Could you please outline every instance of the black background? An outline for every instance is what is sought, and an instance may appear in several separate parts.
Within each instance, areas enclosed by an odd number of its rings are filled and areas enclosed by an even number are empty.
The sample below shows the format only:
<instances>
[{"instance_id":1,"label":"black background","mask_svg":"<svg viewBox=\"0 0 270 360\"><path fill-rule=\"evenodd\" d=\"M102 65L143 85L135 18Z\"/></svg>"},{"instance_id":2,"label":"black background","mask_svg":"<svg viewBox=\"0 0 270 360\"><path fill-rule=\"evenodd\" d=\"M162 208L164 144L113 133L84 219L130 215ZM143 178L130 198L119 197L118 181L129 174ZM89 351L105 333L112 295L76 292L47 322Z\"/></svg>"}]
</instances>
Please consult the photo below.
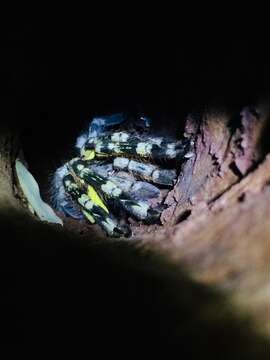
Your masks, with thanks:
<instances>
[{"instance_id":1,"label":"black background","mask_svg":"<svg viewBox=\"0 0 270 360\"><path fill-rule=\"evenodd\" d=\"M138 16L133 19L129 16L105 16L92 14L91 18L84 17L58 24L47 22L16 25L5 30L7 35L3 43L2 70L4 77L3 88L4 102L10 104L6 112L11 111L22 134L26 155L33 166L33 171L40 172L35 167L36 157L47 162L50 168L67 158L77 136L87 125L92 116L111 113L117 111L135 111L139 109L152 117L158 131L180 132L187 114L191 112L201 113L211 107L224 108L237 115L242 107L248 105L255 105L268 94L270 74L267 43L264 39L265 33L253 24L252 18L238 17L236 21L236 27L232 27L231 18L221 19L210 14L205 18L198 19L189 15L177 18Z\"/></svg>"}]
</instances>

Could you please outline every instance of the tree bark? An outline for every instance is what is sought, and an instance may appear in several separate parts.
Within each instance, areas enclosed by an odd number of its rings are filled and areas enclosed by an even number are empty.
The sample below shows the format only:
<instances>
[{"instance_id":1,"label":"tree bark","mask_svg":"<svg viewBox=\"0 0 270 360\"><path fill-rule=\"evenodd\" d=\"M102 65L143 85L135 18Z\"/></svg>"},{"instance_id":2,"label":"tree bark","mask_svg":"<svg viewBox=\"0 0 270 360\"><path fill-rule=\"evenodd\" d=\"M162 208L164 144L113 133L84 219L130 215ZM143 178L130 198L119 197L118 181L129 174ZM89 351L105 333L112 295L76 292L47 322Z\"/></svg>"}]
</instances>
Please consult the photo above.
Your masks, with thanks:
<instances>
[{"instance_id":1,"label":"tree bark","mask_svg":"<svg viewBox=\"0 0 270 360\"><path fill-rule=\"evenodd\" d=\"M186 133L195 137L195 156L184 164L176 186L168 195L166 201L168 207L162 214L163 227L154 228L150 235L143 235L143 230L138 229L137 236L143 238L143 246L163 248L169 257L179 264L184 264L195 279L206 284L210 284L228 293L241 308L245 308L251 313L258 328L270 335L270 217L270 157L268 144L264 139L269 138L268 119L269 114L263 107L259 113L246 107L241 113L239 124L236 128L229 127L229 117L225 114L210 113L205 115L200 123L188 118L186 126Z\"/></svg>"}]
</instances>

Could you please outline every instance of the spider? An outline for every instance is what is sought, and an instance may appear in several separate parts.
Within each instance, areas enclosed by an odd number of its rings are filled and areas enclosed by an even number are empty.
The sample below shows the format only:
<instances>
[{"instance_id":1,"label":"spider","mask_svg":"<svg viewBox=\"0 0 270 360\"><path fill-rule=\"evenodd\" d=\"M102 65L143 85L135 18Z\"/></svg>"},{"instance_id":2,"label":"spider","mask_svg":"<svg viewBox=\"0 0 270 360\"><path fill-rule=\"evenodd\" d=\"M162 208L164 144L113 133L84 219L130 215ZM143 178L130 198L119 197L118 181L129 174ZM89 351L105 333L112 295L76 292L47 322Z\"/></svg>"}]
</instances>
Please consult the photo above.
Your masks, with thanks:
<instances>
[{"instance_id":1,"label":"spider","mask_svg":"<svg viewBox=\"0 0 270 360\"><path fill-rule=\"evenodd\" d=\"M159 197L162 188L170 188L175 184L177 177L177 171L173 168L163 168L161 164L173 162L181 164L184 160L193 156L192 149L193 142L185 137L181 140L172 140L168 138L151 135L149 131L151 122L148 117L140 116L132 120L123 113L94 118L90 123L88 132L79 136L76 143L78 155L57 169L53 177L54 204L57 209L76 219L80 219L84 217L92 223L97 223L109 237L131 237L131 231L127 222L123 223L123 219L127 214L136 219L150 224L158 222L162 211L162 204L155 206L151 205L151 199Z\"/></svg>"}]
</instances>

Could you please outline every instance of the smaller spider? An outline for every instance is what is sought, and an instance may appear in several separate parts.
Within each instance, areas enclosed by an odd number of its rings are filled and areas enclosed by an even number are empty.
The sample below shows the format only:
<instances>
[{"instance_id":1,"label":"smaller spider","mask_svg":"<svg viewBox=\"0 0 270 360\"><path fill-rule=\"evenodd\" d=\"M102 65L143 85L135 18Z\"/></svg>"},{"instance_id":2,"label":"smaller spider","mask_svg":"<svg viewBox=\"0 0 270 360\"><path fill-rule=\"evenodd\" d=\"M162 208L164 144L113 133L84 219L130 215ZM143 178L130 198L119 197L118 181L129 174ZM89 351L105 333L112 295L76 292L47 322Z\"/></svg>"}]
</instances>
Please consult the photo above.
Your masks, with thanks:
<instances>
[{"instance_id":1,"label":"smaller spider","mask_svg":"<svg viewBox=\"0 0 270 360\"><path fill-rule=\"evenodd\" d=\"M86 218L92 223L97 223L111 237L131 236L131 231L126 221L123 225L122 221L127 214L139 220L150 224L158 222L161 214L162 206L153 207L150 200L160 196L160 187L170 188L176 183L177 171L172 168L163 169L161 163L181 163L186 159L193 156L192 149L193 142L189 139L175 140L173 141L167 138L154 136L149 133L150 119L142 116L131 122L129 118L123 114L115 114L98 118L94 118L90 124L88 132L78 137L76 147L79 151L79 156L74 158L56 170L53 179L54 202L57 209L76 219ZM128 126L128 130L114 130L115 126ZM150 159L154 163L147 163Z\"/></svg>"}]
</instances>

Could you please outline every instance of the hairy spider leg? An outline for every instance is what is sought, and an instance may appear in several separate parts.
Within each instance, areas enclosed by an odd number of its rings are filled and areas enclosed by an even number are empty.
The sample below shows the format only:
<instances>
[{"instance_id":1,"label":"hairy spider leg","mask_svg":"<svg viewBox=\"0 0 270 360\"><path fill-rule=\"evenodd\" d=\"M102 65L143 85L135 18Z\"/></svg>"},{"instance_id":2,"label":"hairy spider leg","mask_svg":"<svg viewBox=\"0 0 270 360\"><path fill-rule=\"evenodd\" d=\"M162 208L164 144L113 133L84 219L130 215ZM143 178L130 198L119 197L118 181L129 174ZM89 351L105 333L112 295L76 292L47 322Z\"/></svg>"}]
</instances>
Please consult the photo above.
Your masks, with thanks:
<instances>
[{"instance_id":1,"label":"hairy spider leg","mask_svg":"<svg viewBox=\"0 0 270 360\"><path fill-rule=\"evenodd\" d=\"M118 186L125 192L129 193L134 199L139 200L147 200L160 197L160 189L147 181L142 181L138 180L133 176L131 175L129 170L125 171L115 172L116 167L113 166L113 163L109 163L103 164L96 160L87 166L98 175L108 178ZM129 161L128 159L125 160Z\"/></svg>"},{"instance_id":2,"label":"hairy spider leg","mask_svg":"<svg viewBox=\"0 0 270 360\"><path fill-rule=\"evenodd\" d=\"M95 141L88 139L81 150L81 155L84 156L88 151L94 150L96 157L101 158L122 156L132 158L143 158L147 159L151 158L155 161L176 159L179 160L183 160L188 152L190 144L189 140L186 139L182 141L173 142L163 141L158 141L158 138L152 138L149 140L140 138L125 132L118 132L110 135L97 138Z\"/></svg>"},{"instance_id":3,"label":"hairy spider leg","mask_svg":"<svg viewBox=\"0 0 270 360\"><path fill-rule=\"evenodd\" d=\"M88 138L95 138L106 132L110 128L113 126L122 124L123 122L127 121L128 117L127 114L123 113L118 113L110 115L96 117L90 122L88 134ZM141 122L145 128L149 128L151 125L151 120L148 116L141 115L137 118L137 122Z\"/></svg>"},{"instance_id":4,"label":"hairy spider leg","mask_svg":"<svg viewBox=\"0 0 270 360\"><path fill-rule=\"evenodd\" d=\"M156 165L141 162L129 159L124 157L118 157L113 160L113 168L119 170L127 171L132 173L140 178L150 181L156 184L167 186L173 186L176 180L177 175L175 169L163 169Z\"/></svg>"},{"instance_id":5,"label":"hairy spider leg","mask_svg":"<svg viewBox=\"0 0 270 360\"><path fill-rule=\"evenodd\" d=\"M109 142L117 142L115 143L122 142L126 142L133 139L133 140L137 139L141 141L146 141L150 143L156 144L160 146L169 141L165 141L165 139L161 137L153 136L147 136L147 139L145 135L141 136L138 135L140 134L134 133L136 134L126 131L115 131L109 134L104 134L94 138L88 139L90 144L91 143L97 143L98 140L101 140Z\"/></svg>"},{"instance_id":6,"label":"hairy spider leg","mask_svg":"<svg viewBox=\"0 0 270 360\"><path fill-rule=\"evenodd\" d=\"M112 115L97 117L93 118L89 126L88 137L89 138L95 138L97 137L106 131L111 127L117 125L118 125L126 121L127 117L124 113L118 113Z\"/></svg>"},{"instance_id":7,"label":"hairy spider leg","mask_svg":"<svg viewBox=\"0 0 270 360\"><path fill-rule=\"evenodd\" d=\"M51 188L50 192L53 205L57 210L63 212L67 215L75 219L79 220L83 219L83 215L78 207L74 203L67 194L64 187L63 180L64 176L69 173L66 163L64 165L58 168L55 172L51 180Z\"/></svg>"},{"instance_id":8,"label":"hairy spider leg","mask_svg":"<svg viewBox=\"0 0 270 360\"><path fill-rule=\"evenodd\" d=\"M124 113L118 113L116 114L106 116L94 117L91 121L89 125L88 132L84 132L84 133L77 137L75 147L80 150L88 139L90 139L93 141L106 132L111 127L117 125L119 125L128 119Z\"/></svg>"},{"instance_id":9,"label":"hairy spider leg","mask_svg":"<svg viewBox=\"0 0 270 360\"><path fill-rule=\"evenodd\" d=\"M158 220L160 216L160 212L156 209L152 209L148 203L144 201L135 200L112 181L107 179L104 177L99 175L93 171L88 166L89 162L81 159L74 159L69 163L75 174L87 184L91 185L100 195L112 200L120 207L124 209L139 220L143 220L148 221L152 223Z\"/></svg>"},{"instance_id":10,"label":"hairy spider leg","mask_svg":"<svg viewBox=\"0 0 270 360\"><path fill-rule=\"evenodd\" d=\"M82 209L82 211L85 216L91 223L95 223L99 224L108 235L113 237L128 236L130 235L130 231L125 228L120 227L116 220L112 216L104 203L98 195L93 187L87 187L87 195L84 191L81 186L78 185L71 174L69 174L63 177L63 183L66 190L73 200L77 202Z\"/></svg>"}]
</instances>

